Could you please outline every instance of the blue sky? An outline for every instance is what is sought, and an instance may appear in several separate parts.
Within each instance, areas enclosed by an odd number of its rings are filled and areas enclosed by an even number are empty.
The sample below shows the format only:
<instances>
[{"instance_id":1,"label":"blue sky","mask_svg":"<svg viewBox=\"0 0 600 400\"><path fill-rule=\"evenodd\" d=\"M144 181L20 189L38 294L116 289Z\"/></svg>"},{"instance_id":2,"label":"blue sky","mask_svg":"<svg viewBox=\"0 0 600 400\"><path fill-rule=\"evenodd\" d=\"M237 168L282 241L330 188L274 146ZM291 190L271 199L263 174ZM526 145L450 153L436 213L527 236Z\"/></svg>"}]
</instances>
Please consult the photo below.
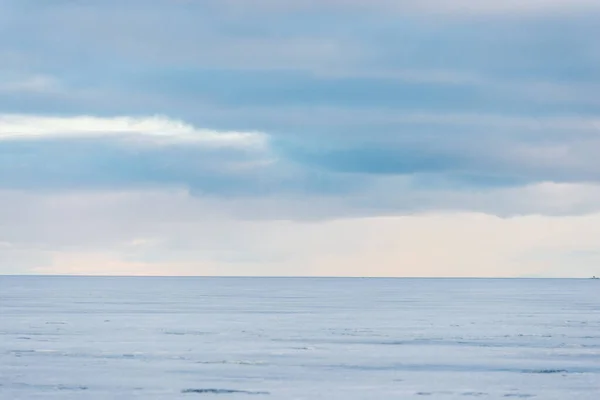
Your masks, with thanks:
<instances>
[{"instance_id":1,"label":"blue sky","mask_svg":"<svg viewBox=\"0 0 600 400\"><path fill-rule=\"evenodd\" d=\"M211 275L573 276L599 275L594 223L599 218L600 82L600 3L589 0L542 0L495 2L430 0L419 2L377 0L267 1L158 0L151 1L0 0L0 204L3 208L0 235L0 273L174 274ZM484 233L490 251L475 250Z\"/></svg>"}]
</instances>

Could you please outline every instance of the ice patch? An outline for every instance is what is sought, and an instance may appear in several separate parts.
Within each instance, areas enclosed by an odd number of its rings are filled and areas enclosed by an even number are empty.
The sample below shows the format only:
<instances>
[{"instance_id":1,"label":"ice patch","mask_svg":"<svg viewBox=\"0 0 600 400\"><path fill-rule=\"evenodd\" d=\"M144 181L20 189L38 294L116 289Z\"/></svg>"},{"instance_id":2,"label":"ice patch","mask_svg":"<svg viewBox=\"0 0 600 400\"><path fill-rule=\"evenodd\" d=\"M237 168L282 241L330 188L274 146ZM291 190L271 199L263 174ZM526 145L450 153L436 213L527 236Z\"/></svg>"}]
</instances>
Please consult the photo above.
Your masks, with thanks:
<instances>
[{"instance_id":1,"label":"ice patch","mask_svg":"<svg viewBox=\"0 0 600 400\"><path fill-rule=\"evenodd\" d=\"M226 389L204 388L200 388L198 389L186 389L182 390L182 394L236 394L259 395L268 395L271 393L264 391L252 391L240 390Z\"/></svg>"},{"instance_id":2,"label":"ice patch","mask_svg":"<svg viewBox=\"0 0 600 400\"><path fill-rule=\"evenodd\" d=\"M187 336L185 335L194 336L198 336L215 334L214 332L196 331L181 331L170 330L162 332L166 335Z\"/></svg>"},{"instance_id":3,"label":"ice patch","mask_svg":"<svg viewBox=\"0 0 600 400\"><path fill-rule=\"evenodd\" d=\"M263 361L241 360L221 360L217 361L199 361L196 363L201 364L220 364L239 365L265 365L267 364Z\"/></svg>"},{"instance_id":4,"label":"ice patch","mask_svg":"<svg viewBox=\"0 0 600 400\"><path fill-rule=\"evenodd\" d=\"M88 390L88 387L86 386L74 386L61 385L57 386L58 391L59 390L68 391L79 391Z\"/></svg>"},{"instance_id":5,"label":"ice patch","mask_svg":"<svg viewBox=\"0 0 600 400\"><path fill-rule=\"evenodd\" d=\"M569 371L562 369L543 369L539 370L525 371L525 372L537 374L551 374L564 373L568 373Z\"/></svg>"},{"instance_id":6,"label":"ice patch","mask_svg":"<svg viewBox=\"0 0 600 400\"><path fill-rule=\"evenodd\" d=\"M421 392L416 392L415 395L420 396L425 396L444 395L451 395L454 393L450 391L431 392L419 391Z\"/></svg>"},{"instance_id":7,"label":"ice patch","mask_svg":"<svg viewBox=\"0 0 600 400\"><path fill-rule=\"evenodd\" d=\"M14 383L9 386L19 389L28 389L33 388L44 391L56 391L54 390L63 391L84 391L89 389L89 386L79 385L67 385L63 384L53 385L38 384L26 383Z\"/></svg>"}]
</instances>

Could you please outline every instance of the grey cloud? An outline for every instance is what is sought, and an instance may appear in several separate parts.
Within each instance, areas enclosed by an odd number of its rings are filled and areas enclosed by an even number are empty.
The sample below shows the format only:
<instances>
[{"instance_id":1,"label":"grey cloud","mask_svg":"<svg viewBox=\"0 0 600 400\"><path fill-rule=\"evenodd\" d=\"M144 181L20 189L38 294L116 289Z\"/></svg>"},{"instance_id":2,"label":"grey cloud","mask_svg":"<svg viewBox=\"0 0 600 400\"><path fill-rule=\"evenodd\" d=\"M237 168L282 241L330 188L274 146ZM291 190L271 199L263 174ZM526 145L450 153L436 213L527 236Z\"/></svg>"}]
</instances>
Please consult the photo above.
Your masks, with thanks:
<instances>
[{"instance_id":1,"label":"grey cloud","mask_svg":"<svg viewBox=\"0 0 600 400\"><path fill-rule=\"evenodd\" d=\"M199 195L238 196L337 195L359 196L361 191L373 185L378 176L394 176L410 178L413 188L448 188L464 190L519 186L548 181L568 183L599 182L600 176L596 156L600 143L597 139L598 120L586 118L557 118L536 119L473 115L438 115L414 114L396 115L391 126L373 123L380 117L385 123L390 116L376 113L363 118L374 118L369 137L365 137L362 131L345 131L345 123L339 127L329 124L328 135L318 135L319 131L299 136L295 134L273 134L265 147L246 147L245 136L231 136L240 142L233 147L213 147L223 141L208 136L207 143L163 142L172 129L192 129L162 124L142 129L168 129L162 134L147 133L139 137L125 135L100 137L72 137L50 132L50 137L12 138L0 140L0 187L34 190L99 189L158 187L184 187ZM49 119L47 130L67 121L75 126L88 123L75 118ZM91 119L89 123L96 123L111 129L121 129L111 125L113 119ZM202 129L185 135L202 138ZM10 128L1 128L0 137ZM227 138L227 133L214 134ZM43 120L27 117L33 121Z\"/></svg>"},{"instance_id":2,"label":"grey cloud","mask_svg":"<svg viewBox=\"0 0 600 400\"><path fill-rule=\"evenodd\" d=\"M127 251L156 246L183 252L187 251L219 248L224 252L228 249L249 250L241 237L239 243L228 236L231 229L256 221L320 221L324 220L403 215L434 212L477 212L507 217L536 214L560 216L589 214L600 211L600 185L542 183L523 187L499 188L482 191L433 190L429 188L413 189L406 178L391 177L379 179L373 186L353 196L328 196L302 195L267 197L249 197L221 198L213 196L193 196L183 190L66 191L59 193L47 193L0 190L0 216L3 228L0 232L0 242L9 244L13 250L28 248L42 252L54 250L87 251L112 248Z\"/></svg>"},{"instance_id":3,"label":"grey cloud","mask_svg":"<svg viewBox=\"0 0 600 400\"><path fill-rule=\"evenodd\" d=\"M230 2L226 12L223 2L149 2L0 1L0 35L2 70L0 77L0 107L15 112L67 115L88 114L100 116L162 113L210 128L266 131L273 145L264 153L226 150L189 149L182 145L130 150L119 141L65 139L24 144L0 143L2 187L52 190L184 186L197 195L284 197L291 195L333 195L341 193L357 198L383 176L411 180L406 192L429 186L463 191L527 185L545 181L568 182L596 182L600 178L594 153L598 150L596 117L600 112L597 95L598 28L593 13L539 18L483 18L482 14L503 14L505 9L522 12L595 7L591 2L504 2L490 5L464 0L447 7L479 8L469 18L421 17L386 12L414 7L407 2ZM272 7L282 10L299 7L313 12L274 16L264 12ZM443 4L429 0L412 9L420 12ZM415 198L416 205L442 206ZM412 209L401 201L397 210Z\"/></svg>"}]
</instances>

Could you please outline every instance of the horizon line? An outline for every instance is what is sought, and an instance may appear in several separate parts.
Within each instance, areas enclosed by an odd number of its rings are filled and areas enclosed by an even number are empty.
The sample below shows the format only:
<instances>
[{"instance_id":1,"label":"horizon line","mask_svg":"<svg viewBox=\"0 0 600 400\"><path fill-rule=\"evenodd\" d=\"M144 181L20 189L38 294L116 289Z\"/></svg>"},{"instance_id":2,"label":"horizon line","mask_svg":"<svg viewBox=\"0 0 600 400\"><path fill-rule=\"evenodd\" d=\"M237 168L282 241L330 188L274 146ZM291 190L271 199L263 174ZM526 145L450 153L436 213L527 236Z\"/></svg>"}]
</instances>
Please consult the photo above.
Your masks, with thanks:
<instances>
[{"instance_id":1,"label":"horizon line","mask_svg":"<svg viewBox=\"0 0 600 400\"><path fill-rule=\"evenodd\" d=\"M58 278L62 277L71 278L85 277L90 278L220 278L218 279L229 278L238 279L242 278L251 279L591 279L594 277L561 277L529 276L502 277L468 276L425 276L421 277L417 276L322 276L300 275L296 276L274 275L265 276L257 275L104 275L82 274L6 274L0 273L0 277L41 277Z\"/></svg>"}]
</instances>

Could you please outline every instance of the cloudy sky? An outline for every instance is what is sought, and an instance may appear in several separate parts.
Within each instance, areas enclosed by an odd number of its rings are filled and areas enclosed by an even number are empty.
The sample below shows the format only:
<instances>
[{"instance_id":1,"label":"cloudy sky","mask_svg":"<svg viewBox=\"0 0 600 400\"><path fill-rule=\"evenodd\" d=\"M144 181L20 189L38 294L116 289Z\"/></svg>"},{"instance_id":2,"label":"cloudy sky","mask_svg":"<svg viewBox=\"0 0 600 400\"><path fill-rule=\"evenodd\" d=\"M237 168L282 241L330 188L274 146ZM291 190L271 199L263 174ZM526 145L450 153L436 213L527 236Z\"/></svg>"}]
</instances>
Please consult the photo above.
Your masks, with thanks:
<instances>
[{"instance_id":1,"label":"cloudy sky","mask_svg":"<svg viewBox=\"0 0 600 400\"><path fill-rule=\"evenodd\" d=\"M584 277L600 274L600 41L600 2L596 0L418 0L152 0L0 0L0 274L415 276Z\"/></svg>"}]
</instances>

